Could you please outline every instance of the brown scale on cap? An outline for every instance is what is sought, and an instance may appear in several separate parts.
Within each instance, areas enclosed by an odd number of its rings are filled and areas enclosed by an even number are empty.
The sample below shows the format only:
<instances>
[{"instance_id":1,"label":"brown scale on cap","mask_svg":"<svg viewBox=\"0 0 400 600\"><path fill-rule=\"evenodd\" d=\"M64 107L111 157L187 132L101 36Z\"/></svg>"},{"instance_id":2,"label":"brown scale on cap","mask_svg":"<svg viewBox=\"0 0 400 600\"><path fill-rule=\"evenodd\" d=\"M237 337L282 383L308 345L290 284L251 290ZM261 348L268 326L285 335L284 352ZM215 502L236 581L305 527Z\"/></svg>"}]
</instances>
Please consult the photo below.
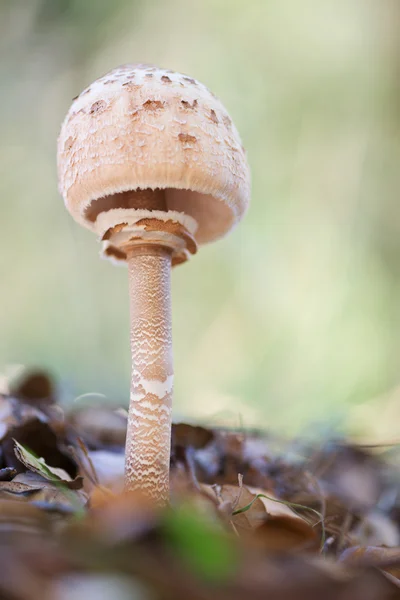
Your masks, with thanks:
<instances>
[{"instance_id":1,"label":"brown scale on cap","mask_svg":"<svg viewBox=\"0 0 400 600\"><path fill-rule=\"evenodd\" d=\"M169 501L169 463L173 378L170 278L171 266L183 262L197 251L197 245L221 238L237 224L245 213L250 198L250 173L239 135L223 104L201 83L191 77L145 64L122 65L93 83L74 100L62 126L58 144L58 165L59 187L68 210L76 221L97 233L102 240L105 256L127 262L129 274L132 372L126 451L126 489L140 491L160 505Z\"/></svg>"}]
</instances>

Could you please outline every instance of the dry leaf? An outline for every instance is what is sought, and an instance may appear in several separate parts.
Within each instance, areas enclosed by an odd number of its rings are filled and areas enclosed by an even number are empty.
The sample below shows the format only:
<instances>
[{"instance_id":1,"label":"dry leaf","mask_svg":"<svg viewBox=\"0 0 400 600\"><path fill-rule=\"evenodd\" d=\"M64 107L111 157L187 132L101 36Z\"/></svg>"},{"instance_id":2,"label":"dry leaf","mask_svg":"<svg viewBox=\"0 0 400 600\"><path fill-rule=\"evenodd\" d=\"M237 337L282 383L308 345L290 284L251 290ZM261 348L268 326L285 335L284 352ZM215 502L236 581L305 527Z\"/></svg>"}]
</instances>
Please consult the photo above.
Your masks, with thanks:
<instances>
[{"instance_id":1,"label":"dry leaf","mask_svg":"<svg viewBox=\"0 0 400 600\"><path fill-rule=\"evenodd\" d=\"M285 515L269 516L266 521L259 527L255 533L255 538L262 546L262 548L270 552L313 551L318 551L321 545L321 541L319 536L315 530L304 520Z\"/></svg>"},{"instance_id":2,"label":"dry leaf","mask_svg":"<svg viewBox=\"0 0 400 600\"><path fill-rule=\"evenodd\" d=\"M35 418L26 420L20 425L10 428L2 442L2 447L5 465L14 468L19 472L25 471L26 467L17 457L15 453L15 440L38 456L43 457L46 463L54 467L63 469L73 478L77 475L77 469L75 463L68 454L67 449L63 449L64 443L64 432L54 429L45 421Z\"/></svg>"},{"instance_id":3,"label":"dry leaf","mask_svg":"<svg viewBox=\"0 0 400 600\"><path fill-rule=\"evenodd\" d=\"M16 474L16 470L12 468L8 467L5 468L1 469L0 470L0 482L5 481L10 481Z\"/></svg>"},{"instance_id":4,"label":"dry leaf","mask_svg":"<svg viewBox=\"0 0 400 600\"><path fill-rule=\"evenodd\" d=\"M194 426L182 423L172 424L172 447L180 446L181 447L187 448L191 447L197 450L205 447L213 440L214 436L212 431L199 426Z\"/></svg>"},{"instance_id":5,"label":"dry leaf","mask_svg":"<svg viewBox=\"0 0 400 600\"><path fill-rule=\"evenodd\" d=\"M82 477L78 477L73 480L67 472L62 469L49 466L42 457L37 457L26 448L14 440L15 444L15 453L19 460L30 470L40 475L48 480L65 486L71 489L81 489L83 481Z\"/></svg>"},{"instance_id":6,"label":"dry leaf","mask_svg":"<svg viewBox=\"0 0 400 600\"><path fill-rule=\"evenodd\" d=\"M340 560L351 565L362 565L373 564L382 565L382 569L396 578L400 579L400 547L392 548L367 546L369 547L353 547L346 550L340 555ZM384 566L386 562L388 566Z\"/></svg>"},{"instance_id":7,"label":"dry leaf","mask_svg":"<svg viewBox=\"0 0 400 600\"><path fill-rule=\"evenodd\" d=\"M249 491L253 494L253 497L260 494L260 499L269 515L274 516L285 516L291 518L303 520L301 516L297 514L290 508L289 503L287 504L284 503L272 493L252 486L247 486Z\"/></svg>"},{"instance_id":8,"label":"dry leaf","mask_svg":"<svg viewBox=\"0 0 400 600\"><path fill-rule=\"evenodd\" d=\"M122 448L125 444L127 421L126 417L113 409L105 406L85 406L75 409L69 416L70 421L74 428L90 449Z\"/></svg>"},{"instance_id":9,"label":"dry leaf","mask_svg":"<svg viewBox=\"0 0 400 600\"><path fill-rule=\"evenodd\" d=\"M47 372L40 370L29 370L25 369L9 381L9 394L28 403L51 403L54 401L55 393L55 386L53 380Z\"/></svg>"},{"instance_id":10,"label":"dry leaf","mask_svg":"<svg viewBox=\"0 0 400 600\"><path fill-rule=\"evenodd\" d=\"M11 481L7 482L0 482L0 493L3 498L25 499L32 502L46 504L49 509L54 507L54 505L68 507L78 511L87 501L87 497L83 492L71 490L54 482L48 480L37 473L29 471L18 475Z\"/></svg>"}]
</instances>

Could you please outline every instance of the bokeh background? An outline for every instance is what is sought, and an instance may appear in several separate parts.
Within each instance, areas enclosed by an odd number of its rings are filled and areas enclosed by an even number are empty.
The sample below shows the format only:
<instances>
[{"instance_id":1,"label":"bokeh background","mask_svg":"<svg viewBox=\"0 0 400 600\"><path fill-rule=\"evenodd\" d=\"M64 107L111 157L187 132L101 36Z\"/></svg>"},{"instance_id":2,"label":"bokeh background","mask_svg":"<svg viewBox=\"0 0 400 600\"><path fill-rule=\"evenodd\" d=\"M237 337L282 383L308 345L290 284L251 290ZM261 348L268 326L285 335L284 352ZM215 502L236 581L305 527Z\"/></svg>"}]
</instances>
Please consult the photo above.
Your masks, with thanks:
<instances>
[{"instance_id":1,"label":"bokeh background","mask_svg":"<svg viewBox=\"0 0 400 600\"><path fill-rule=\"evenodd\" d=\"M0 0L0 221L0 362L46 366L62 383L66 402L86 393L104 394L92 400L127 405L130 370L127 271L99 260L96 239L71 220L58 193L55 161L57 131L73 97L93 80L121 62L151 62L187 73L206 83L225 103L243 137L253 175L252 207L243 222L230 237L202 249L196 257L173 273L173 306L176 379L175 417L218 423L269 426L284 433L315 430L315 425L325 422L339 429L387 436L398 433L400 365L400 3L395 0L201 0Z\"/></svg>"}]
</instances>

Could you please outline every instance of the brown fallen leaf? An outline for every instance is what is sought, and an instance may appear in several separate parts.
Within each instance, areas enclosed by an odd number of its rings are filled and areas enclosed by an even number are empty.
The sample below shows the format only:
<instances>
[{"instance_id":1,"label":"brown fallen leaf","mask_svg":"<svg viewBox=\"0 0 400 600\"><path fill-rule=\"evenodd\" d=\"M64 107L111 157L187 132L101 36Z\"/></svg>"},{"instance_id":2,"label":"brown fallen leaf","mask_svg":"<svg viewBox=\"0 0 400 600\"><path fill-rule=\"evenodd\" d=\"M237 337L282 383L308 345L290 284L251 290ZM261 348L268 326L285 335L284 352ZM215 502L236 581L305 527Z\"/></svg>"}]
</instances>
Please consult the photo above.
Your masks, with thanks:
<instances>
[{"instance_id":1,"label":"brown fallen leaf","mask_svg":"<svg viewBox=\"0 0 400 600\"><path fill-rule=\"evenodd\" d=\"M34 495L42 489L39 487L35 488L22 483L14 482L6 482L5 481L6 485L0 485L0 499L8 500L13 499L33 499Z\"/></svg>"},{"instance_id":2,"label":"brown fallen leaf","mask_svg":"<svg viewBox=\"0 0 400 600\"><path fill-rule=\"evenodd\" d=\"M265 506L262 501L245 486L223 485L219 490L217 496L220 500L230 518L233 525L236 530L244 529L245 530L252 530L262 525L265 521L267 517L267 512ZM243 512L239 512L248 506L249 508ZM228 512L228 506L230 513Z\"/></svg>"},{"instance_id":3,"label":"brown fallen leaf","mask_svg":"<svg viewBox=\"0 0 400 600\"><path fill-rule=\"evenodd\" d=\"M46 480L40 476L36 476L36 474L28 472L26 473L17 475L12 481L6 481L0 482L0 494L2 495L28 496L42 489L46 482ZM28 479L29 476L34 476L33 480Z\"/></svg>"},{"instance_id":4,"label":"brown fallen leaf","mask_svg":"<svg viewBox=\"0 0 400 600\"><path fill-rule=\"evenodd\" d=\"M125 443L127 423L127 418L112 407L102 406L85 406L77 408L71 412L68 417L69 422L73 426L77 433L85 442L89 449L101 449L120 448L124 447Z\"/></svg>"},{"instance_id":5,"label":"brown fallen leaf","mask_svg":"<svg viewBox=\"0 0 400 600\"><path fill-rule=\"evenodd\" d=\"M91 510L86 519L86 524L89 528L103 539L112 544L135 539L152 529L158 518L161 510L150 500L138 492L125 492L117 494L113 493L101 486L97 486L94 490L90 500Z\"/></svg>"},{"instance_id":6,"label":"brown fallen leaf","mask_svg":"<svg viewBox=\"0 0 400 600\"><path fill-rule=\"evenodd\" d=\"M8 467L7 467L0 469L0 482L5 481L10 481L16 474L16 470L12 468Z\"/></svg>"},{"instance_id":7,"label":"brown fallen leaf","mask_svg":"<svg viewBox=\"0 0 400 600\"><path fill-rule=\"evenodd\" d=\"M47 416L39 407L27 404L11 396L0 396L0 441L4 441L10 437L10 431L23 429L26 423L36 420L44 424L49 420Z\"/></svg>"},{"instance_id":8,"label":"brown fallen leaf","mask_svg":"<svg viewBox=\"0 0 400 600\"><path fill-rule=\"evenodd\" d=\"M214 439L214 435L212 431L203 427L190 425L182 423L177 423L172 425L172 448L174 449L178 446L186 448L191 447L197 450L205 447Z\"/></svg>"},{"instance_id":9,"label":"brown fallen leaf","mask_svg":"<svg viewBox=\"0 0 400 600\"><path fill-rule=\"evenodd\" d=\"M0 532L13 532L13 536L19 533L38 533L43 530L48 522L45 512L36 507L30 503L22 501L18 499L0 499Z\"/></svg>"},{"instance_id":10,"label":"brown fallen leaf","mask_svg":"<svg viewBox=\"0 0 400 600\"><path fill-rule=\"evenodd\" d=\"M393 547L400 546L400 530L395 519L388 516L381 511L373 510L363 517L363 518L353 532L355 536L359 541L360 546L380 546Z\"/></svg>"},{"instance_id":11,"label":"brown fallen leaf","mask_svg":"<svg viewBox=\"0 0 400 600\"><path fill-rule=\"evenodd\" d=\"M257 488L248 488L242 485L237 486L229 485L211 487L202 485L202 489L217 498L220 503L220 509L230 521L235 531L240 535L252 534L252 539L265 550L272 552L278 552L300 550L316 551L320 548L321 540L318 534L305 519L294 513L292 509L274 497Z\"/></svg>"},{"instance_id":12,"label":"brown fallen leaf","mask_svg":"<svg viewBox=\"0 0 400 600\"><path fill-rule=\"evenodd\" d=\"M320 537L314 529L304 520L285 515L269 516L266 520L255 532L255 539L265 551L276 553L298 551L316 552L320 549L321 543Z\"/></svg>"},{"instance_id":13,"label":"brown fallen leaf","mask_svg":"<svg viewBox=\"0 0 400 600\"><path fill-rule=\"evenodd\" d=\"M69 474L62 469L50 466L46 462L42 457L37 457L30 451L21 444L14 440L15 444L14 450L17 457L29 470L40 475L48 480L71 489L77 490L82 488L83 482L83 477L76 477L73 481Z\"/></svg>"},{"instance_id":14,"label":"brown fallen leaf","mask_svg":"<svg viewBox=\"0 0 400 600\"><path fill-rule=\"evenodd\" d=\"M49 480L36 473L30 471L17 475L12 481L6 482L0 482L0 497L7 499L17 499L21 500L25 499L37 503L45 503L48 509L55 505L62 506L78 510L87 503L87 496L81 491L74 491Z\"/></svg>"},{"instance_id":15,"label":"brown fallen leaf","mask_svg":"<svg viewBox=\"0 0 400 600\"><path fill-rule=\"evenodd\" d=\"M277 497L272 493L256 487L251 486L247 486L248 490L253 494L253 497L259 494L259 498L263 503L268 514L272 516L286 516L291 518L295 518L300 520L304 520L301 516L294 512L290 506L290 502L283 501Z\"/></svg>"},{"instance_id":16,"label":"brown fallen leaf","mask_svg":"<svg viewBox=\"0 0 400 600\"><path fill-rule=\"evenodd\" d=\"M314 458L313 471L323 480L328 491L345 500L347 505L362 510L373 507L377 502L382 484L382 471L379 458L370 453L365 449L349 444L332 444Z\"/></svg>"},{"instance_id":17,"label":"brown fallen leaf","mask_svg":"<svg viewBox=\"0 0 400 600\"><path fill-rule=\"evenodd\" d=\"M69 455L67 449L64 450L63 437L59 432L54 431L48 423L37 418L26 420L20 425L10 428L4 438L1 445L6 466L14 468L19 472L26 471L26 466L16 457L14 449L16 440L23 446L30 449L38 456L44 458L45 462L53 467L62 469L68 473L73 479L77 473L77 468L75 463Z\"/></svg>"},{"instance_id":18,"label":"brown fallen leaf","mask_svg":"<svg viewBox=\"0 0 400 600\"><path fill-rule=\"evenodd\" d=\"M9 391L10 395L20 399L27 403L39 404L42 403L53 403L55 396L55 385L53 380L48 373L40 369L23 369L22 372L18 372L15 377L11 378L9 381Z\"/></svg>"},{"instance_id":19,"label":"brown fallen leaf","mask_svg":"<svg viewBox=\"0 0 400 600\"><path fill-rule=\"evenodd\" d=\"M355 546L344 551L339 558L340 561L350 565L362 566L363 565L375 565L400 580L400 547L391 548L383 547L375 547L371 546L365 547Z\"/></svg>"},{"instance_id":20,"label":"brown fallen leaf","mask_svg":"<svg viewBox=\"0 0 400 600\"><path fill-rule=\"evenodd\" d=\"M299 551L317 551L322 548L325 537L324 531L322 539L317 530L312 527L310 523L297 514L286 504L272 495L266 494L261 490L253 488L251 490L263 503L267 512L267 518L255 532L255 538L261 545L263 549L270 552Z\"/></svg>"}]
</instances>

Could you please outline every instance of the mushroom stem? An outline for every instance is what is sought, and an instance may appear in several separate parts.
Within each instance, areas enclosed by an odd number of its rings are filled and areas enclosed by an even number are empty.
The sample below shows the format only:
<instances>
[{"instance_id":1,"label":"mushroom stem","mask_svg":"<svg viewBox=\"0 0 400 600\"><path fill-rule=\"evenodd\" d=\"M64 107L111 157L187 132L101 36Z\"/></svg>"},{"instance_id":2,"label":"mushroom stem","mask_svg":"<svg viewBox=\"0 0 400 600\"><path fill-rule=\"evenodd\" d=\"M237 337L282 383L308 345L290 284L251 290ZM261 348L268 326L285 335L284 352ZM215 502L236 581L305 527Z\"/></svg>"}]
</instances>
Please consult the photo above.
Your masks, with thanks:
<instances>
[{"instance_id":1,"label":"mushroom stem","mask_svg":"<svg viewBox=\"0 0 400 600\"><path fill-rule=\"evenodd\" d=\"M143 493L160 505L165 505L169 500L169 470L172 404L173 369L170 277L171 267L171 250L160 245L141 244L130 247L128 253L129 284L130 300L132 376L126 446L125 471L125 486L128 491L137 490Z\"/></svg>"}]
</instances>

